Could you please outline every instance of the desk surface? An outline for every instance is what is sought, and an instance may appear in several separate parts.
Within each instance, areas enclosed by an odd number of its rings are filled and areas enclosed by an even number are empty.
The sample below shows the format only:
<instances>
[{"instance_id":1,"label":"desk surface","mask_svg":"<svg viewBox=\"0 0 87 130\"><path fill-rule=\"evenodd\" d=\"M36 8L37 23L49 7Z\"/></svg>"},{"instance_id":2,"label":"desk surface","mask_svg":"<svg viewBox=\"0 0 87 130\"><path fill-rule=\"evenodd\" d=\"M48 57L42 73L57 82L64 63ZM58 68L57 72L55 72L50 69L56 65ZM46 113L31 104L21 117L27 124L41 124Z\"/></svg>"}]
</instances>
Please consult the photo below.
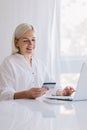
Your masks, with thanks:
<instances>
[{"instance_id":1,"label":"desk surface","mask_svg":"<svg viewBox=\"0 0 87 130\"><path fill-rule=\"evenodd\" d=\"M39 99L35 100L19 100L1 101L0 104L0 130L87 130L87 101L72 102L68 101L67 101L47 102L42 99Z\"/></svg>"}]
</instances>

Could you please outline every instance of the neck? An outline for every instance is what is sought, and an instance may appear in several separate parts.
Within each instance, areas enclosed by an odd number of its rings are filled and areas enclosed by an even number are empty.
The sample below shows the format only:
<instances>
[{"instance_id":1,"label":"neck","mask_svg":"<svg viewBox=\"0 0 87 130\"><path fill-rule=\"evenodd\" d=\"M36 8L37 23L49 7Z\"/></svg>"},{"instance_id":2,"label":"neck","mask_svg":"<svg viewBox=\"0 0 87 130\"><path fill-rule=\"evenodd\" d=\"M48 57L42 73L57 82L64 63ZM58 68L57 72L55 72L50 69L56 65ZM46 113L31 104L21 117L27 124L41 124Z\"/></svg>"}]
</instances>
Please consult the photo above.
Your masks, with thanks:
<instances>
[{"instance_id":1,"label":"neck","mask_svg":"<svg viewBox=\"0 0 87 130\"><path fill-rule=\"evenodd\" d=\"M28 55L24 55L25 58L32 67L32 56Z\"/></svg>"}]
</instances>

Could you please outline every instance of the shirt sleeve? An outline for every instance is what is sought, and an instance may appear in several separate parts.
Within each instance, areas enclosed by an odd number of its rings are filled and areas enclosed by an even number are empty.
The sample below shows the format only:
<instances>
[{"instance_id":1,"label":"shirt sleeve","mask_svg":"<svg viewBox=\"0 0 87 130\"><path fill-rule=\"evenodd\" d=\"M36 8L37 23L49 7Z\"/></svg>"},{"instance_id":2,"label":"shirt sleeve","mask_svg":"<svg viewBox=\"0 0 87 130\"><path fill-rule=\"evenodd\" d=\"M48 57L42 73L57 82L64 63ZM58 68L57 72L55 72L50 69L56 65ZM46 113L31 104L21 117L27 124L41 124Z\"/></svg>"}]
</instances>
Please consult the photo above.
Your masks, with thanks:
<instances>
[{"instance_id":1,"label":"shirt sleeve","mask_svg":"<svg viewBox=\"0 0 87 130\"><path fill-rule=\"evenodd\" d=\"M15 90L14 87L14 76L12 70L12 68L9 63L5 61L5 63L4 61L0 67L0 100L7 100L15 98L14 97Z\"/></svg>"},{"instance_id":2,"label":"shirt sleeve","mask_svg":"<svg viewBox=\"0 0 87 130\"><path fill-rule=\"evenodd\" d=\"M15 93L14 89L9 88L11 89L6 88L4 89L0 89L0 100L9 100L14 98L14 91Z\"/></svg>"}]
</instances>

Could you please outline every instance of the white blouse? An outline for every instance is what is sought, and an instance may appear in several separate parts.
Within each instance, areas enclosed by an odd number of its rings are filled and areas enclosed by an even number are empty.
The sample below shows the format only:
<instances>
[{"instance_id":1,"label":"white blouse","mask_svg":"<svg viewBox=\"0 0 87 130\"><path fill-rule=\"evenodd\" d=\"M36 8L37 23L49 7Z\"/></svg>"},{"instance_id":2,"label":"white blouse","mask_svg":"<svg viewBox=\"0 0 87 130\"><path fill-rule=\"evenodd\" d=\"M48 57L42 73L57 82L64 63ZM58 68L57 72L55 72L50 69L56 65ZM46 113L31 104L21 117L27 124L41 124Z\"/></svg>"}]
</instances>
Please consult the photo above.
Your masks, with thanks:
<instances>
[{"instance_id":1,"label":"white blouse","mask_svg":"<svg viewBox=\"0 0 87 130\"><path fill-rule=\"evenodd\" d=\"M51 80L51 79L48 74L44 66L38 59L34 58L32 60L32 68L24 57L23 55L19 54L14 54L16 55L11 55L6 58L5 59L1 65L0 68L0 100L13 99L15 91L16 92L21 91L32 88L33 87L41 87L44 81L45 82Z\"/></svg>"}]
</instances>

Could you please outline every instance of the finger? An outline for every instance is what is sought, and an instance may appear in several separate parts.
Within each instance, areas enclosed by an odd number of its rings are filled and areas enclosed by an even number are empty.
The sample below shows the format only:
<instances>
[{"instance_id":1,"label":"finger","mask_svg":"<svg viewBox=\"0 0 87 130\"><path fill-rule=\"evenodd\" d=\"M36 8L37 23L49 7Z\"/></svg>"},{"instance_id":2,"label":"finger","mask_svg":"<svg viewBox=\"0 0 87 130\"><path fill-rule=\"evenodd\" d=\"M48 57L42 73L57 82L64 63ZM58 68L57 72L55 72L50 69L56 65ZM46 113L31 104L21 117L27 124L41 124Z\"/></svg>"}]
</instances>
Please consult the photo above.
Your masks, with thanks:
<instances>
[{"instance_id":1,"label":"finger","mask_svg":"<svg viewBox=\"0 0 87 130\"><path fill-rule=\"evenodd\" d=\"M74 88L70 88L70 89L73 93L75 90Z\"/></svg>"},{"instance_id":2,"label":"finger","mask_svg":"<svg viewBox=\"0 0 87 130\"><path fill-rule=\"evenodd\" d=\"M35 93L33 96L36 98L41 96L45 93Z\"/></svg>"}]
</instances>

